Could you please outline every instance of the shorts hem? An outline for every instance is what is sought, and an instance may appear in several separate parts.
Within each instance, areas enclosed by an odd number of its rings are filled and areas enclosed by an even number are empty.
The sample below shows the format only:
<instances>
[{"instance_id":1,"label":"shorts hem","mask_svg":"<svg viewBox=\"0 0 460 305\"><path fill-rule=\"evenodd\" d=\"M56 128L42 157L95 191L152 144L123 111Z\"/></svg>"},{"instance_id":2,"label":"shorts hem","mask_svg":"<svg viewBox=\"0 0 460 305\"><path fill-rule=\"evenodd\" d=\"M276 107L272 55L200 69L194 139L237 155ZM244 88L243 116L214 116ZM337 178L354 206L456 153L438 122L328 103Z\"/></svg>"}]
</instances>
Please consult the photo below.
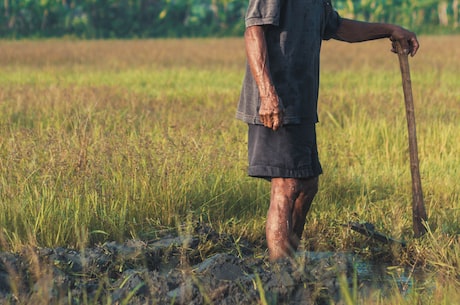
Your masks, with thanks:
<instances>
[{"instance_id":1,"label":"shorts hem","mask_svg":"<svg viewBox=\"0 0 460 305\"><path fill-rule=\"evenodd\" d=\"M309 168L301 169L289 169L267 166L250 166L248 169L248 175L252 177L265 178L265 179L270 178L294 178L305 179L309 178L316 177L322 174L322 170L317 170L315 171Z\"/></svg>"}]
</instances>

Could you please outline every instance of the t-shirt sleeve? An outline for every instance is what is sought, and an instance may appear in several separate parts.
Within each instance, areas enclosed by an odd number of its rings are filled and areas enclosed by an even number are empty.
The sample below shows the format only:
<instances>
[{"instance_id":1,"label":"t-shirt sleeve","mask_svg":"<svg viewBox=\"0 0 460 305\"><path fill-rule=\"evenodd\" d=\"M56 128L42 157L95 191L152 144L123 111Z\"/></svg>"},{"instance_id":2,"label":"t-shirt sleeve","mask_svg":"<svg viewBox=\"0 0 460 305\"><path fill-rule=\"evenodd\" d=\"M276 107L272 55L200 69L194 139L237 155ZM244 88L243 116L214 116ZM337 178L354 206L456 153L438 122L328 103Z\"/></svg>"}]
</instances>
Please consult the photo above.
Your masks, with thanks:
<instances>
[{"instance_id":1,"label":"t-shirt sleeve","mask_svg":"<svg viewBox=\"0 0 460 305\"><path fill-rule=\"evenodd\" d=\"M333 38L339 27L341 23L341 18L339 14L334 9L331 4L330 0L324 0L325 10L325 14L326 18L325 21L325 25L322 39L324 40L328 40L332 38Z\"/></svg>"},{"instance_id":2,"label":"t-shirt sleeve","mask_svg":"<svg viewBox=\"0 0 460 305\"><path fill-rule=\"evenodd\" d=\"M245 21L246 27L257 25L272 25L277 26L279 25L281 0L250 0L246 14Z\"/></svg>"}]
</instances>

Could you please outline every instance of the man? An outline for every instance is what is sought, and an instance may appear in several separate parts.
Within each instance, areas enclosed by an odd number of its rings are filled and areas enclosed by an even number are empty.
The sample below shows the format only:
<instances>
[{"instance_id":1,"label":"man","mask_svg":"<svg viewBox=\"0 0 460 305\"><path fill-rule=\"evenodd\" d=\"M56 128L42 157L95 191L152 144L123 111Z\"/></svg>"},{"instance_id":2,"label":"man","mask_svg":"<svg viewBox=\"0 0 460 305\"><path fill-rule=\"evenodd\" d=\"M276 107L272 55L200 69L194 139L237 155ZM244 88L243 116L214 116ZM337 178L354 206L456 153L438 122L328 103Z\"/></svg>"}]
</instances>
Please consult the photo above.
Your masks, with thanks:
<instances>
[{"instance_id":1,"label":"man","mask_svg":"<svg viewBox=\"0 0 460 305\"><path fill-rule=\"evenodd\" d=\"M419 48L419 44L415 34L398 26L389 24L362 22L343 18L333 9L330 0L250 0L245 21L246 25L245 40L247 59L247 67L236 118L248 123L248 142L249 176L264 178L271 181L271 195L266 224L266 236L269 253L269 260L273 261L293 254L299 245L308 211L314 197L318 190L318 177L322 172L316 145L317 104L319 83L319 57L322 40L334 39L349 42L360 42L389 37L393 43L399 42L406 53L414 56ZM396 53L394 44L392 51Z\"/></svg>"}]
</instances>

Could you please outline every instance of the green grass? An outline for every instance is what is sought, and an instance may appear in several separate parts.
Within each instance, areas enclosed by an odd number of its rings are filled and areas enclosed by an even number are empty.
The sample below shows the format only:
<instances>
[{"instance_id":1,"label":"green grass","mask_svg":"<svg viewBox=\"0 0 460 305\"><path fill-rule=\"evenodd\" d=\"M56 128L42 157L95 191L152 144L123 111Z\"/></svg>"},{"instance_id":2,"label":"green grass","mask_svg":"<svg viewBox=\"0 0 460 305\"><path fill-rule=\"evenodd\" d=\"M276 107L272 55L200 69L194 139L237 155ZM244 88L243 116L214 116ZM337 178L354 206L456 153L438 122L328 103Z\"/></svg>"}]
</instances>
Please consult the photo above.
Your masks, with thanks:
<instances>
[{"instance_id":1,"label":"green grass","mask_svg":"<svg viewBox=\"0 0 460 305\"><path fill-rule=\"evenodd\" d=\"M0 246L3 251L17 250L25 245L77 247L105 240L123 240L131 237L152 238L163 230L176 228L190 218L207 222L218 229L256 241L264 238L264 223L269 197L269 183L246 177L246 126L234 118L245 62L244 45L242 39L198 40L95 41L0 41L0 211ZM321 251L359 251L370 256L383 254L396 263L416 263L438 272L458 285L460 216L460 176L459 143L460 87L458 52L460 36L445 37L420 37L422 48L417 56L410 59L417 125L420 164L425 202L428 214L429 235L420 240L412 239L411 184L404 104L397 56L389 52L389 41L377 41L364 44L324 43L318 131L320 155L324 170L318 194L306 225L305 247ZM379 248L339 225L350 221L373 222L378 230L408 242L408 249ZM451 297L459 296L447 285Z\"/></svg>"}]
</instances>

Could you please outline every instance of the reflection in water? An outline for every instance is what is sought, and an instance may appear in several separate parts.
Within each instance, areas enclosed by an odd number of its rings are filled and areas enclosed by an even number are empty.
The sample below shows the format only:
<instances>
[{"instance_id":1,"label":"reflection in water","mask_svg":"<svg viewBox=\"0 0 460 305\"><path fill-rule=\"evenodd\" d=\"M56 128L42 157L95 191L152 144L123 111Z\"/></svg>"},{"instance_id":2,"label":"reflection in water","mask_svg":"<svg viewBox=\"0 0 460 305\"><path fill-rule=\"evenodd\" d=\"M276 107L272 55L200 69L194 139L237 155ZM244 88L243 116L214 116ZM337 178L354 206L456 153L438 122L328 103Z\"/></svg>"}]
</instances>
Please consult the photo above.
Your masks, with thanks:
<instances>
[{"instance_id":1,"label":"reflection in water","mask_svg":"<svg viewBox=\"0 0 460 305\"><path fill-rule=\"evenodd\" d=\"M381 295L390 295L398 289L403 296L408 294L421 285L426 285L426 274L417 268L396 266L383 262L365 260L356 255L348 253L322 252L305 252L305 257L307 261L320 261L334 256L336 261L338 257L342 257L344 261L351 262L353 266L354 274L348 274L348 282L353 286L353 276L357 278L358 289L361 296L365 297L378 290Z\"/></svg>"}]
</instances>

